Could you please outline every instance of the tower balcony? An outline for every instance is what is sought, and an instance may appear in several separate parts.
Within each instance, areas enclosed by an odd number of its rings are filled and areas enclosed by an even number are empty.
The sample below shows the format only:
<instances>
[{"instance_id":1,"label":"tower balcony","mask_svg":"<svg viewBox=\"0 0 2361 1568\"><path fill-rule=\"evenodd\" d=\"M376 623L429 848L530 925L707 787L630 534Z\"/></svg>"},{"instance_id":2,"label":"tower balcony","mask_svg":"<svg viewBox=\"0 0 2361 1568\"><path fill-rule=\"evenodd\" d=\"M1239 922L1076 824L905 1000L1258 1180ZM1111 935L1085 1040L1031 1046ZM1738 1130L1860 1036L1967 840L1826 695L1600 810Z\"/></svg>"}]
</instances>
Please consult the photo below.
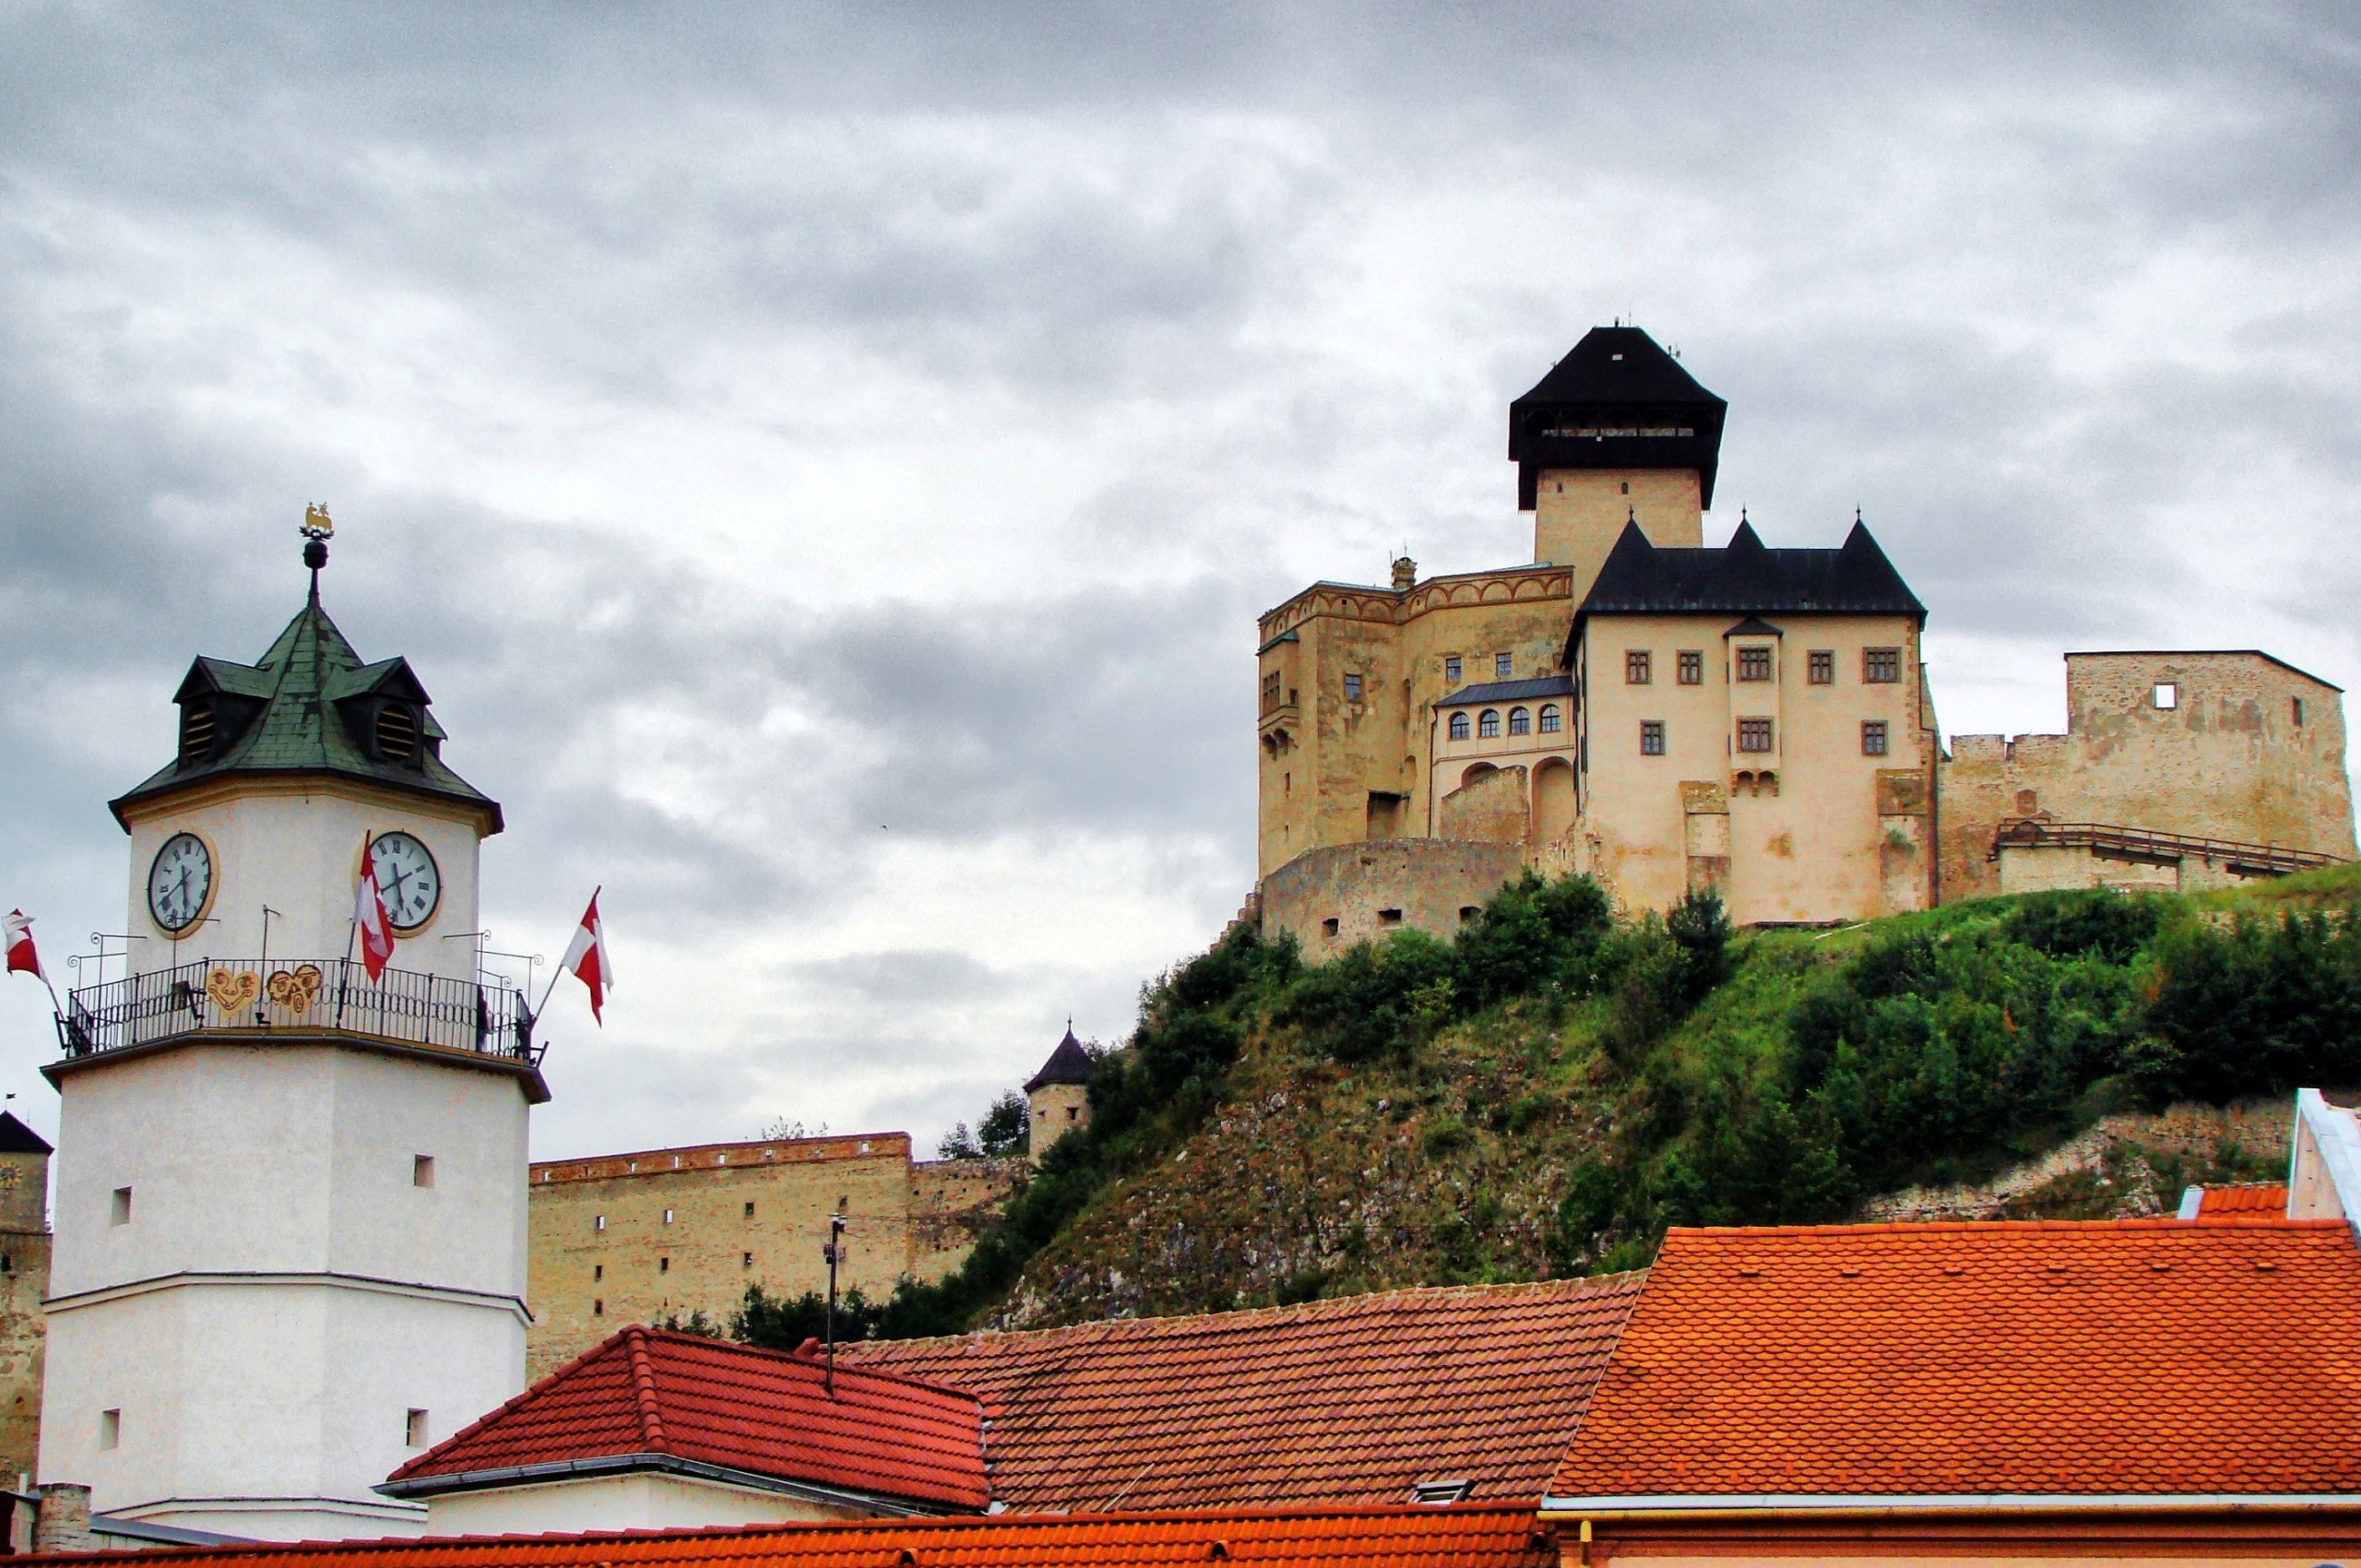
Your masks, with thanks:
<instances>
[{"instance_id":1,"label":"tower balcony","mask_svg":"<svg viewBox=\"0 0 2361 1568\"><path fill-rule=\"evenodd\" d=\"M534 1016L523 993L504 983L481 983L387 968L373 981L362 962L341 958L257 960L209 958L70 992L57 1027L65 1060L44 1071L50 1074L114 1054L200 1040L246 1044L301 1039L460 1058L520 1071L538 1087L542 1048L533 1042Z\"/></svg>"}]
</instances>

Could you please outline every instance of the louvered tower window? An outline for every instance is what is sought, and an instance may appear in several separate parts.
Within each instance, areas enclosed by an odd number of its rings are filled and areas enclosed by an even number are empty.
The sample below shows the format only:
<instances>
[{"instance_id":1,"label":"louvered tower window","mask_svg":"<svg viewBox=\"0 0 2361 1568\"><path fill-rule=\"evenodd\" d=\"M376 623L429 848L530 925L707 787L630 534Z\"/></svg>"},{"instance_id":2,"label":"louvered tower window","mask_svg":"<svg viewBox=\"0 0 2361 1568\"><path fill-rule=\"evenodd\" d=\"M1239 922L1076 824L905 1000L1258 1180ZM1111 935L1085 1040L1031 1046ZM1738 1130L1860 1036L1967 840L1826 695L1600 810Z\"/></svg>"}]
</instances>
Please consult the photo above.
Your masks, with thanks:
<instances>
[{"instance_id":1,"label":"louvered tower window","mask_svg":"<svg viewBox=\"0 0 2361 1568\"><path fill-rule=\"evenodd\" d=\"M216 720L212 705L208 702L192 702L183 706L179 756L184 765L204 760L211 753L216 732Z\"/></svg>"},{"instance_id":2,"label":"louvered tower window","mask_svg":"<svg viewBox=\"0 0 2361 1568\"><path fill-rule=\"evenodd\" d=\"M376 748L381 759L396 762L408 762L415 755L419 738L418 721L415 713L404 704L388 704L378 711L375 733Z\"/></svg>"}]
</instances>

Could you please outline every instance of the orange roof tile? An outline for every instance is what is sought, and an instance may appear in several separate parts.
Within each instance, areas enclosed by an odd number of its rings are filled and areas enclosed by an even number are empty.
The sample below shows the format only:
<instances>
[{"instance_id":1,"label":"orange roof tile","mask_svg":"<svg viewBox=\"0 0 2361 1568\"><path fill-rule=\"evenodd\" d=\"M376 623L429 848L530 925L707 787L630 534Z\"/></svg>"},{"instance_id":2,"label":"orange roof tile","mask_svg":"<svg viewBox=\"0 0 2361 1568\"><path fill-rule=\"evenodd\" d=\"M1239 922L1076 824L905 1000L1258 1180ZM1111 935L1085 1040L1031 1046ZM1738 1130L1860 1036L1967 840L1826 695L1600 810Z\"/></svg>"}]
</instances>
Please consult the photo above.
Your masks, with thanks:
<instances>
[{"instance_id":1,"label":"orange roof tile","mask_svg":"<svg viewBox=\"0 0 2361 1568\"><path fill-rule=\"evenodd\" d=\"M993 1495L1016 1509L1160 1509L1318 1502L1391 1503L1408 1499L1414 1481L1467 1480L1474 1499L1536 1499L1576 1425L1589 1391L1641 1287L1638 1275L1536 1284L1405 1290L1288 1307L1188 1317L1104 1322L1058 1329L839 1347L839 1355L982 1395L989 1409Z\"/></svg>"},{"instance_id":2,"label":"orange roof tile","mask_svg":"<svg viewBox=\"0 0 2361 1568\"><path fill-rule=\"evenodd\" d=\"M660 1455L773 1478L945 1508L981 1510L991 1502L982 1459L982 1410L973 1395L840 1364L830 1394L821 1367L795 1357L708 1338L635 1326L623 1329L519 1396L398 1468L382 1490L399 1495L424 1495L525 1479L510 1472L587 1459L631 1455Z\"/></svg>"},{"instance_id":3,"label":"orange roof tile","mask_svg":"<svg viewBox=\"0 0 2361 1568\"><path fill-rule=\"evenodd\" d=\"M2225 1216L2252 1217L2284 1217L2287 1211L2289 1193L2285 1183L2201 1187L2198 1218L2207 1220Z\"/></svg>"},{"instance_id":4,"label":"orange roof tile","mask_svg":"<svg viewBox=\"0 0 2361 1568\"><path fill-rule=\"evenodd\" d=\"M1550 1491L1550 1507L1581 1500L1719 1496L2321 1494L2361 1492L2361 1436L2348 1418L2361 1401L2361 1253L2343 1222L2231 1219L2202 1225L2153 1221L1972 1223L1671 1231Z\"/></svg>"},{"instance_id":5,"label":"orange roof tile","mask_svg":"<svg viewBox=\"0 0 2361 1568\"><path fill-rule=\"evenodd\" d=\"M1240 1568L1555 1568L1555 1555L1528 1506L1458 1506L968 1518L563 1536L475 1538L161 1550L138 1554L143 1568L183 1562L206 1568L689 1568L718 1563L766 1568L1171 1568L1226 1562ZM121 1565L121 1552L47 1557L43 1562Z\"/></svg>"}]
</instances>

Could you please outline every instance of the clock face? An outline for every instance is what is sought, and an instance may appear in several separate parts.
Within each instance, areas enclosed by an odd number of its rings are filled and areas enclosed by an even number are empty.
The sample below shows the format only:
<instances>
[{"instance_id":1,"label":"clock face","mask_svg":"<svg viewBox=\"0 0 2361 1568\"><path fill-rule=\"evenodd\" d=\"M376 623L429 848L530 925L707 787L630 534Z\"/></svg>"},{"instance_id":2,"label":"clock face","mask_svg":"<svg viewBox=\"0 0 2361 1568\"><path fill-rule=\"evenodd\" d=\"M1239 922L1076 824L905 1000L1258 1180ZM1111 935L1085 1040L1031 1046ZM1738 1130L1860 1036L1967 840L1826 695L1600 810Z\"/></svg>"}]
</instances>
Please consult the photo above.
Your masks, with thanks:
<instances>
[{"instance_id":1,"label":"clock face","mask_svg":"<svg viewBox=\"0 0 2361 1568\"><path fill-rule=\"evenodd\" d=\"M148 878L148 898L151 918L160 928L176 935L194 927L203 915L212 892L213 867L210 853L203 840L192 833L183 832L171 836L158 851Z\"/></svg>"},{"instance_id":2,"label":"clock face","mask_svg":"<svg viewBox=\"0 0 2361 1568\"><path fill-rule=\"evenodd\" d=\"M371 859L380 895L394 930L406 932L417 930L429 922L438 907L441 890L439 869L426 845L408 833L389 832L375 837L371 845Z\"/></svg>"}]
</instances>

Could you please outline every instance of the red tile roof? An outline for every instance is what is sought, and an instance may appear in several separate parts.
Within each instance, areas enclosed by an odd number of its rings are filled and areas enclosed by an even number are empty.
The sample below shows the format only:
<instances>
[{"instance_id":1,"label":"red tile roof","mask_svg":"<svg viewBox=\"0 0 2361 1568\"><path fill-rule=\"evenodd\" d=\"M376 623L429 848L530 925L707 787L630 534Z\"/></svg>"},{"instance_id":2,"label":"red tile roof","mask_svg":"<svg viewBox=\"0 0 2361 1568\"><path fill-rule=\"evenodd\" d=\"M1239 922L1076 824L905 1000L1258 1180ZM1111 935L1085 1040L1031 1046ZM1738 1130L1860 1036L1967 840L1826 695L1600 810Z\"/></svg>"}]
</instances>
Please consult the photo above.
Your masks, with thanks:
<instances>
[{"instance_id":1,"label":"red tile roof","mask_svg":"<svg viewBox=\"0 0 2361 1568\"><path fill-rule=\"evenodd\" d=\"M178 1562L210 1568L690 1568L724 1564L751 1568L1185 1568L1223 1562L1248 1568L1555 1568L1556 1556L1528 1506L1456 1506L969 1518L611 1534L322 1543L143 1551L137 1561L146 1568ZM44 1558L43 1562L122 1565L121 1552Z\"/></svg>"},{"instance_id":2,"label":"red tile roof","mask_svg":"<svg viewBox=\"0 0 2361 1568\"><path fill-rule=\"evenodd\" d=\"M1467 1480L1474 1499L1536 1499L1575 1428L1590 1389L1641 1288L1638 1275L1524 1285L1406 1290L1274 1309L839 1348L862 1363L975 1391L988 1402L993 1495L1015 1509L1166 1509L1315 1502L1390 1503L1408 1500L1414 1481Z\"/></svg>"},{"instance_id":3,"label":"red tile roof","mask_svg":"<svg viewBox=\"0 0 2361 1568\"><path fill-rule=\"evenodd\" d=\"M2287 1211L2289 1193L2284 1183L2201 1187L2197 1218L2207 1220L2226 1216L2249 1217L2284 1217Z\"/></svg>"},{"instance_id":4,"label":"red tile roof","mask_svg":"<svg viewBox=\"0 0 2361 1568\"><path fill-rule=\"evenodd\" d=\"M2361 1404L2361 1253L2343 1221L2153 1220L1672 1230L1550 1491L1551 1500L1718 1495L2304 1494L2361 1492L2361 1433L2349 1418Z\"/></svg>"},{"instance_id":5,"label":"red tile roof","mask_svg":"<svg viewBox=\"0 0 2361 1568\"><path fill-rule=\"evenodd\" d=\"M623 1329L573 1362L396 1471L386 1488L399 1495L421 1495L492 1483L483 1473L617 1455L652 1455L942 1508L981 1511L990 1502L982 1457L982 1411L973 1396L895 1375L838 1366L831 1396L820 1366L799 1358L704 1337L636 1327Z\"/></svg>"}]
</instances>

